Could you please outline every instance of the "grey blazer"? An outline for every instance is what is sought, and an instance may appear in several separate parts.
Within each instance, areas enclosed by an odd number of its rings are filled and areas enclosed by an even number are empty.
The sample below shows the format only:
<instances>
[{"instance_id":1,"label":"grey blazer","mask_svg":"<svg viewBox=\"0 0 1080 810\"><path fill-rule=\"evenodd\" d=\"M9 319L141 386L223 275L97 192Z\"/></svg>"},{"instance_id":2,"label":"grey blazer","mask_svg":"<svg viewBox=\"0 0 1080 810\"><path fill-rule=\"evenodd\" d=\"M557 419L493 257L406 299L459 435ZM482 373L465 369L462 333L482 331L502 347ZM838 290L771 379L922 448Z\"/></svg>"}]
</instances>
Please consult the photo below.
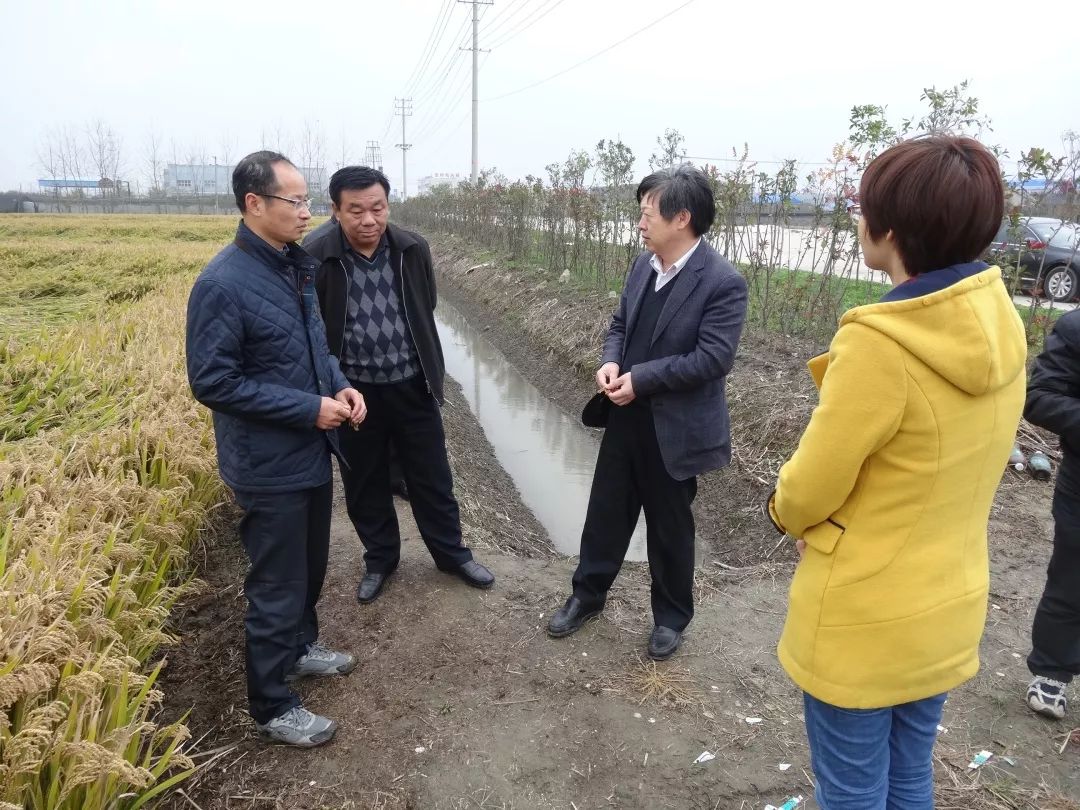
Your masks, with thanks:
<instances>
[{"instance_id":1,"label":"grey blazer","mask_svg":"<svg viewBox=\"0 0 1080 810\"><path fill-rule=\"evenodd\" d=\"M630 375L635 395L648 403L653 413L658 442L666 471L678 481L729 465L731 456L729 415L725 395L726 377L733 365L747 310L747 286L741 274L703 239L687 263L670 284L674 285L663 307L652 336L651 353L656 359L634 365ZM646 285L654 282L655 274L649 263L653 253L646 252L635 260L604 343L601 363L614 362L622 365L626 336L634 325Z\"/></svg>"}]
</instances>

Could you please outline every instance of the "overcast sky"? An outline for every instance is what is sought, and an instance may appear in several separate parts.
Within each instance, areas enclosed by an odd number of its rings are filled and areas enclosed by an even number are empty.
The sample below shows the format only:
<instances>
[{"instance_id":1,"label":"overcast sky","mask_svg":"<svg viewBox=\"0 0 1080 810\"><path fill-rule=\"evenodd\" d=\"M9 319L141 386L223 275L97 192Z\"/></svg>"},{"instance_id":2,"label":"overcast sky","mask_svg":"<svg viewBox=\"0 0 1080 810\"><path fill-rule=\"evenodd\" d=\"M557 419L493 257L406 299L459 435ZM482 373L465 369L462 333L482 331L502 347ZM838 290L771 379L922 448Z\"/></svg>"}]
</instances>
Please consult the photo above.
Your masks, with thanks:
<instances>
[{"instance_id":1,"label":"overcast sky","mask_svg":"<svg viewBox=\"0 0 1080 810\"><path fill-rule=\"evenodd\" d=\"M745 142L759 161L822 161L845 134L852 105L885 104L897 119L919 111L922 87L948 87L966 78L995 127L987 139L1017 153L1037 145L1060 154L1063 130L1080 130L1080 2L1049 0L1035 4L911 0L897 4L776 0L740 2L664 0L497 0L482 10L480 92L480 165L520 178L604 138L621 138L635 151L641 173L658 135L669 126L683 132L689 156L723 158ZM423 174L470 171L470 54L457 48L469 44L471 5L448 0L282 2L278 0L96 0L0 0L0 47L6 72L0 96L6 126L0 127L0 188L31 188L43 174L36 156L38 141L59 126L79 127L99 117L122 135L125 176L146 187L146 135L157 131L167 160L201 154L231 161L266 144L294 156L305 123L324 135L327 166L362 161L367 140L380 140L385 167L395 187L401 181L401 120L391 116L396 96L412 96L414 115L407 120L409 190ZM516 93L591 56L662 17L642 33L550 81Z\"/></svg>"}]
</instances>

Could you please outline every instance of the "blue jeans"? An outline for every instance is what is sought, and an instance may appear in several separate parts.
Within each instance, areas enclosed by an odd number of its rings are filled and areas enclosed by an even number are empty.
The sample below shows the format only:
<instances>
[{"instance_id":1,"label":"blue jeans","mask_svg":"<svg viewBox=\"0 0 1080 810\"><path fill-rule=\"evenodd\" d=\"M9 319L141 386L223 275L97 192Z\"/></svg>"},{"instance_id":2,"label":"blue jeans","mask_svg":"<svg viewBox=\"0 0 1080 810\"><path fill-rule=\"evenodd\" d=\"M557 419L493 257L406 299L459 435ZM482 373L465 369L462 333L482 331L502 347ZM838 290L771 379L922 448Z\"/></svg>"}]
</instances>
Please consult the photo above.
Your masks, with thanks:
<instances>
[{"instance_id":1,"label":"blue jeans","mask_svg":"<svg viewBox=\"0 0 1080 810\"><path fill-rule=\"evenodd\" d=\"M804 693L804 710L813 770L817 779L816 798L822 810L933 810L933 777L932 754L946 694L940 695L896 706L869 710L839 708Z\"/></svg>"}]
</instances>

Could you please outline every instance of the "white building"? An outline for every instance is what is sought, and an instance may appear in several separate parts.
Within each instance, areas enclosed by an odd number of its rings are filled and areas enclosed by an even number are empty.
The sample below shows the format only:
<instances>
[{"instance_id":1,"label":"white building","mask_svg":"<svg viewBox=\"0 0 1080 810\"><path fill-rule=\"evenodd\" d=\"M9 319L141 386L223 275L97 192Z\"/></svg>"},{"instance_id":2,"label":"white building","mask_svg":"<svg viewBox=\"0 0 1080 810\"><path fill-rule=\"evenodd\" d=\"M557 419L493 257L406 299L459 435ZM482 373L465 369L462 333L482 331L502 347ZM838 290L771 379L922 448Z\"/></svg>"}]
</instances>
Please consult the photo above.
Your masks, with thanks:
<instances>
[{"instance_id":1,"label":"white building","mask_svg":"<svg viewBox=\"0 0 1080 810\"><path fill-rule=\"evenodd\" d=\"M460 173L435 173L430 175L420 178L418 182L418 194L425 194L430 192L439 187L455 187L465 179Z\"/></svg>"},{"instance_id":2,"label":"white building","mask_svg":"<svg viewBox=\"0 0 1080 810\"><path fill-rule=\"evenodd\" d=\"M164 171L163 180L163 187L167 195L202 196L225 195L232 194L231 177L234 166L222 164L180 164L168 163Z\"/></svg>"},{"instance_id":3,"label":"white building","mask_svg":"<svg viewBox=\"0 0 1080 810\"><path fill-rule=\"evenodd\" d=\"M163 186L166 194L174 196L195 196L232 195L233 191L231 182L234 165L218 164L180 164L168 163L164 171ZM328 176L325 167L298 167L307 182L310 196L314 198L321 198L325 196L328 185Z\"/></svg>"}]
</instances>

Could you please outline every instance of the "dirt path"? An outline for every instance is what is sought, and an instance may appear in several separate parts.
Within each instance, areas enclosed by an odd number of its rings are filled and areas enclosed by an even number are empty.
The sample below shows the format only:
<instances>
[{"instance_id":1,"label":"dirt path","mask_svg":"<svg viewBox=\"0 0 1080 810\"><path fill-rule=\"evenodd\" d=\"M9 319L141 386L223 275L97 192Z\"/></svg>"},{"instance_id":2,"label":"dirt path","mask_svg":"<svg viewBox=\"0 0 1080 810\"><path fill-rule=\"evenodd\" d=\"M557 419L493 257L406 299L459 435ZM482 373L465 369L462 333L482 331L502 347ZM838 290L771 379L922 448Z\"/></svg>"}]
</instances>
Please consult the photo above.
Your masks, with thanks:
<instances>
[{"instance_id":1,"label":"dirt path","mask_svg":"<svg viewBox=\"0 0 1080 810\"><path fill-rule=\"evenodd\" d=\"M182 644L171 652L162 687L174 715L193 706L189 723L209 764L168 806L212 808L566 808L760 808L812 790L798 694L779 669L775 655L793 558L785 547L768 556L755 504L738 503L722 476L704 483L699 501L698 611L683 648L672 661L653 666L642 655L650 628L646 565L627 564L603 617L569 639L549 640L542 627L566 595L573 564L552 554L535 519L522 504L455 385L444 413L467 541L500 578L495 589L481 593L434 569L403 502L398 505L405 538L402 565L380 600L360 607L352 595L362 567L360 548L338 497L333 524L331 566L320 609L324 641L359 653L361 664L350 677L301 684L308 705L341 721L341 731L329 746L307 752L264 746L253 738L244 707L242 647L242 556L228 532L209 545L202 572L208 590L177 614ZM992 525L993 593L980 676L950 696L938 750L939 808L1075 808L1080 794L1080 744L1058 751L1069 725L1044 722L1023 708L1027 633L1049 551L1048 487L1014 476L1002 488ZM571 411L589 381L520 352L520 341L505 341L515 326L484 312L444 284L444 294L495 338L542 389ZM965 767L973 754L984 747L999 756L975 773ZM745 559L752 542L760 549L752 565ZM705 750L716 759L693 764Z\"/></svg>"}]
</instances>

